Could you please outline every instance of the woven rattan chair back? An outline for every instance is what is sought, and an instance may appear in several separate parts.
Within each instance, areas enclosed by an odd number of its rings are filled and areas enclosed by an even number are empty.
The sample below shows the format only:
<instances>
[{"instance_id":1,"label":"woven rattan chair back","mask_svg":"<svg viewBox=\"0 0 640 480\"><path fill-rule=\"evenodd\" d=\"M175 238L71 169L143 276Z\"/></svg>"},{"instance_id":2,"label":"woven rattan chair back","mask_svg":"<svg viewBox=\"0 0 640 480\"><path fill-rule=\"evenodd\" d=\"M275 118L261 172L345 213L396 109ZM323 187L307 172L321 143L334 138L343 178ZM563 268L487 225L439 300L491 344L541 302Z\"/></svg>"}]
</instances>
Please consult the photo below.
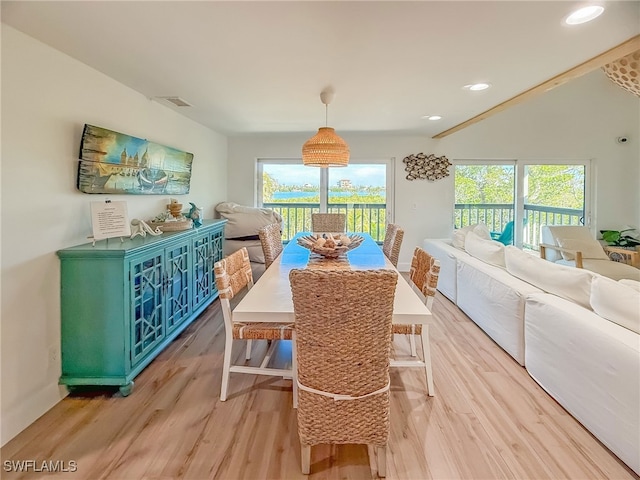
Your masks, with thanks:
<instances>
[{"instance_id":1,"label":"woven rattan chair back","mask_svg":"<svg viewBox=\"0 0 640 480\"><path fill-rule=\"evenodd\" d=\"M311 222L311 226L312 232L321 232L342 233L346 231L346 214L340 213L312 213Z\"/></svg>"},{"instance_id":2,"label":"woven rattan chair back","mask_svg":"<svg viewBox=\"0 0 640 480\"><path fill-rule=\"evenodd\" d=\"M402 243L404 234L404 230L395 224L389 224L386 229L385 238L383 242L383 252L396 268L398 263L400 250Z\"/></svg>"},{"instance_id":3,"label":"woven rattan chair back","mask_svg":"<svg viewBox=\"0 0 640 480\"><path fill-rule=\"evenodd\" d=\"M217 262L214 265L215 280L219 295L221 299L231 300L236 295L245 287L251 288L253 285L253 279L249 256L245 246L239 250Z\"/></svg>"},{"instance_id":4,"label":"woven rattan chair back","mask_svg":"<svg viewBox=\"0 0 640 480\"><path fill-rule=\"evenodd\" d=\"M440 269L440 262L420 247L416 247L413 256L410 267L409 277L412 282L420 291L424 296L427 307L431 310L436 292Z\"/></svg>"},{"instance_id":5,"label":"woven rattan chair back","mask_svg":"<svg viewBox=\"0 0 640 480\"><path fill-rule=\"evenodd\" d=\"M268 368L265 364L258 367L251 367L244 365L232 365L231 362L234 340L246 340L246 360L251 359L251 352L252 340L290 340L292 336L292 326L287 324L273 323L241 323L233 321L230 301L245 288L250 289L253 285L253 279L250 261L247 249L244 247L214 264L215 279L219 294L225 327L225 346L220 401L226 401L230 372L250 374L269 375L292 378L291 370ZM275 347L274 341L264 357L271 357Z\"/></svg>"},{"instance_id":6,"label":"woven rattan chair back","mask_svg":"<svg viewBox=\"0 0 640 480\"><path fill-rule=\"evenodd\" d=\"M384 255L388 257L391 255L391 251L393 243L393 241L396 231L400 227L395 224L388 224L385 231L385 236L383 242L382 248Z\"/></svg>"},{"instance_id":7,"label":"woven rattan chair back","mask_svg":"<svg viewBox=\"0 0 640 480\"><path fill-rule=\"evenodd\" d=\"M340 443L368 444L378 447L378 470L382 477L385 473L385 455L389 432L389 358L391 339L391 324L397 272L390 270L353 271L347 270L294 270L290 272L295 318L298 401L298 429L302 450L303 473L308 473L310 445ZM333 399L331 394L363 398L355 399Z\"/></svg>"},{"instance_id":8,"label":"woven rattan chair back","mask_svg":"<svg viewBox=\"0 0 640 480\"><path fill-rule=\"evenodd\" d=\"M283 246L281 236L281 227L280 223L274 223L263 227L258 230L259 239L260 239L265 261L265 268L268 268L273 262L283 251Z\"/></svg>"}]
</instances>

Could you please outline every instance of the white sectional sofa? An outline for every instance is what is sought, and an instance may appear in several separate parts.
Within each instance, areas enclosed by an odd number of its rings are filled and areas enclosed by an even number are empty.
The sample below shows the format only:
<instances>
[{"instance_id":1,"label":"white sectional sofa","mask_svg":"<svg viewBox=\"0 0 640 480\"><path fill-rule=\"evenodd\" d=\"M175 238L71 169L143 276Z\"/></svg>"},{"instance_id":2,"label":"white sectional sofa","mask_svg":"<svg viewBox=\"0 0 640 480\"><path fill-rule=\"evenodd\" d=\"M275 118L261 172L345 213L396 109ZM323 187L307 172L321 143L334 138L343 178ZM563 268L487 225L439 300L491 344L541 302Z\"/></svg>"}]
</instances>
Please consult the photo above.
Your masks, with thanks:
<instances>
[{"instance_id":1,"label":"white sectional sofa","mask_svg":"<svg viewBox=\"0 0 640 480\"><path fill-rule=\"evenodd\" d=\"M531 377L606 446L640 476L640 283L629 280L616 281L589 271L551 263L510 246L505 247L483 237L481 230L470 235L467 231L463 240L426 239L422 247L440 261L441 267L438 289L462 310L499 345L527 370Z\"/></svg>"}]
</instances>

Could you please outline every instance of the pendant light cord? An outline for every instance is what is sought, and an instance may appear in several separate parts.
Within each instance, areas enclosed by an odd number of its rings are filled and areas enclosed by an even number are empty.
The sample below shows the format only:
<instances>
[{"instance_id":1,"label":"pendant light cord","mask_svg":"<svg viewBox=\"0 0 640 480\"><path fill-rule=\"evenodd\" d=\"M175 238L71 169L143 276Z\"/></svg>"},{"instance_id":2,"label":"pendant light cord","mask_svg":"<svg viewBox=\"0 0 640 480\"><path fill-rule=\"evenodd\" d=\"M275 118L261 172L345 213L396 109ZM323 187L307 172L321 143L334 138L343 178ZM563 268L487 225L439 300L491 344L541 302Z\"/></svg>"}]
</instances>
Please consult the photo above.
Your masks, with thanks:
<instances>
[{"instance_id":1,"label":"pendant light cord","mask_svg":"<svg viewBox=\"0 0 640 480\"><path fill-rule=\"evenodd\" d=\"M328 127L328 104L325 104L325 127Z\"/></svg>"}]
</instances>

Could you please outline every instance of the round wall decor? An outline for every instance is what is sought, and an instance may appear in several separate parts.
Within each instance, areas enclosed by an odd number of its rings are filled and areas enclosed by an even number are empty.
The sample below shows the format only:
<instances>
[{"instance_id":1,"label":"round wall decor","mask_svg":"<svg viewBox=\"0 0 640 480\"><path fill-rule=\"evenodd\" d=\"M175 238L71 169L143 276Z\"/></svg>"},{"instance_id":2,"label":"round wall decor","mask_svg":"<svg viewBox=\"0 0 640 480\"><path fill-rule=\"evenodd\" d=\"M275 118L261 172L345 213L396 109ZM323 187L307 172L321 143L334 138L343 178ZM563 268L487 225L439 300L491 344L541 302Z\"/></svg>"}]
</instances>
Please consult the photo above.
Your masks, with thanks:
<instances>
[{"instance_id":1,"label":"round wall decor","mask_svg":"<svg viewBox=\"0 0 640 480\"><path fill-rule=\"evenodd\" d=\"M408 173L406 177L407 180L424 179L434 181L445 177L449 175L448 167L452 165L445 156L438 157L432 154L427 155L423 153L412 154L404 158L402 162L406 164L405 169Z\"/></svg>"}]
</instances>

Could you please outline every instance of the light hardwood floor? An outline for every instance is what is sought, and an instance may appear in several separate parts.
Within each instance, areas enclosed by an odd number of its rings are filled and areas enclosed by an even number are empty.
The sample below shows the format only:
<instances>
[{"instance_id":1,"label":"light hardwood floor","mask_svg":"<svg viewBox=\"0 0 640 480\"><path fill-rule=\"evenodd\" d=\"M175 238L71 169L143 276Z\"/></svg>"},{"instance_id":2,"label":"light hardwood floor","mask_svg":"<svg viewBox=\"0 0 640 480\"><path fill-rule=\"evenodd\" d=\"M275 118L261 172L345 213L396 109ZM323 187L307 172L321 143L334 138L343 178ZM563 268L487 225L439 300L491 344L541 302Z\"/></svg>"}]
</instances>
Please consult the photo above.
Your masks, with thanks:
<instances>
[{"instance_id":1,"label":"light hardwood floor","mask_svg":"<svg viewBox=\"0 0 640 480\"><path fill-rule=\"evenodd\" d=\"M291 380L232 374L228 401L218 402L225 335L218 301L213 305L136 378L133 394L126 398L109 391L67 397L1 449L2 478L67 478L76 480L201 479L303 479L300 469L300 451L292 402ZM437 294L430 336L436 397L427 397L424 375L420 369L392 370L391 433L387 458L387 479L628 479L639 478L573 419L530 378L525 369L518 365L447 299ZM312 447L311 479L363 479L376 478L374 453L359 444ZM7 473L6 462L19 460L52 461L75 462L78 470L72 473ZM394 343L399 353L408 352L408 342L398 337ZM283 347L280 360L285 361L288 352Z\"/></svg>"}]
</instances>

